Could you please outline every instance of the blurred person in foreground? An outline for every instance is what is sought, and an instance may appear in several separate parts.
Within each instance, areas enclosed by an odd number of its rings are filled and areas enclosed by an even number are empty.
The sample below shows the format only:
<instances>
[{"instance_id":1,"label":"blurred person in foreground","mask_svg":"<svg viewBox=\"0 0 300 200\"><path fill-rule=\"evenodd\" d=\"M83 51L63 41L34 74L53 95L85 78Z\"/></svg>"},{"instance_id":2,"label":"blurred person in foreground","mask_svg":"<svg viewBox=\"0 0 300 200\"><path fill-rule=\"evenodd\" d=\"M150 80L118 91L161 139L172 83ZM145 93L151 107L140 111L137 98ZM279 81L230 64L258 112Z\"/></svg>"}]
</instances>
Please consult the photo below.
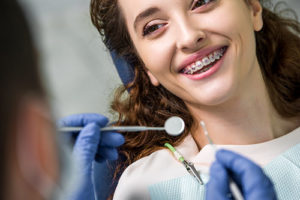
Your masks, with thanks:
<instances>
[{"instance_id":1,"label":"blurred person in foreground","mask_svg":"<svg viewBox=\"0 0 300 200\"><path fill-rule=\"evenodd\" d=\"M0 33L1 43L1 50L0 54L1 58L0 89L1 96L0 111L0 133L1 163L0 167L1 174L0 199L38 199L43 195L48 195L53 189L54 183L59 181L61 167L59 163L58 148L51 119L45 92L41 83L38 67L37 53L34 47L30 32L24 16L16 1L12 0L1 0L1 29Z\"/></svg>"},{"instance_id":2,"label":"blurred person in foreground","mask_svg":"<svg viewBox=\"0 0 300 200\"><path fill-rule=\"evenodd\" d=\"M1 0L0 22L1 26L0 37L1 41L0 63L1 61L0 86L1 99L0 106L0 146L1 150L0 181L0 199L89 199L94 198L91 175L92 175L92 163L96 154L99 163L118 155L115 147L121 145L124 141L123 136L117 133L99 134L99 126L105 126L108 121L106 117L96 114L82 120L83 115L77 115L76 119L59 121L63 124L70 123L85 127L77 137L73 150L73 155L69 152L69 148L61 142L62 138L66 139L74 135L66 134L61 138L57 133L51 115L46 93L40 79L37 54L27 21L17 1L13 0Z\"/></svg>"}]
</instances>

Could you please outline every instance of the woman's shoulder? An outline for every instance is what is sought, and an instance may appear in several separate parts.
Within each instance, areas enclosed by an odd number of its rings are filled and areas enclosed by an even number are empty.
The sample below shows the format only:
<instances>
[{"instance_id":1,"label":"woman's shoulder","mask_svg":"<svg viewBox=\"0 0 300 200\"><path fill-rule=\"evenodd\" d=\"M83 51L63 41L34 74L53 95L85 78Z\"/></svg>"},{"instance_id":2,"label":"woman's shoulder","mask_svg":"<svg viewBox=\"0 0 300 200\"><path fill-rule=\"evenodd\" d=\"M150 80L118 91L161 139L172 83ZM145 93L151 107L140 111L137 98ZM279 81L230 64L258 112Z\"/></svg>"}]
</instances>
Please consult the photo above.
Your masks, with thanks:
<instances>
[{"instance_id":1,"label":"woman's shoulder","mask_svg":"<svg viewBox=\"0 0 300 200\"><path fill-rule=\"evenodd\" d=\"M154 184L167 180L175 178L186 173L180 162L175 159L170 151L166 149L162 149L155 152L143 158L138 160L127 167L121 176L114 195L114 199L150 199L150 195L148 191L148 187Z\"/></svg>"},{"instance_id":2,"label":"woman's shoulder","mask_svg":"<svg viewBox=\"0 0 300 200\"><path fill-rule=\"evenodd\" d=\"M170 163L170 164L174 162L176 163L176 161L172 154L169 150L165 149L161 149L161 150L156 151L151 154L140 159L128 166L124 172L124 174L128 174L129 175L132 173L137 173L138 171L142 171L143 173L146 169L148 173L150 173L149 169L150 170L155 172L158 166L160 170L161 169L161 165L164 164Z\"/></svg>"}]
</instances>

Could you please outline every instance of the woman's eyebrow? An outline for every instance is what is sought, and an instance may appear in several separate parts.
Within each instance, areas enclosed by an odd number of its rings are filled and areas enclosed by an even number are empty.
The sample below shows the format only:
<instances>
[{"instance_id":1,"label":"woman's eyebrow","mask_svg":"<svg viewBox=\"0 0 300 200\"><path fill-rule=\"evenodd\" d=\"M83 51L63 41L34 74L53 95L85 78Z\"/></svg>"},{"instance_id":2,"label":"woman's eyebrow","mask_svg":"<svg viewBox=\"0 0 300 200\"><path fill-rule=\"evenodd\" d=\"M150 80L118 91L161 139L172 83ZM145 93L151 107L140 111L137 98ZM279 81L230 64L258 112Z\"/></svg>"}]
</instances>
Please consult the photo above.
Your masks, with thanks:
<instances>
[{"instance_id":1,"label":"woman's eyebrow","mask_svg":"<svg viewBox=\"0 0 300 200\"><path fill-rule=\"evenodd\" d=\"M138 14L134 21L134 29L136 29L138 23L144 19L160 11L160 9L156 7L151 7L149 8L148 8L140 13L141 14Z\"/></svg>"}]
</instances>

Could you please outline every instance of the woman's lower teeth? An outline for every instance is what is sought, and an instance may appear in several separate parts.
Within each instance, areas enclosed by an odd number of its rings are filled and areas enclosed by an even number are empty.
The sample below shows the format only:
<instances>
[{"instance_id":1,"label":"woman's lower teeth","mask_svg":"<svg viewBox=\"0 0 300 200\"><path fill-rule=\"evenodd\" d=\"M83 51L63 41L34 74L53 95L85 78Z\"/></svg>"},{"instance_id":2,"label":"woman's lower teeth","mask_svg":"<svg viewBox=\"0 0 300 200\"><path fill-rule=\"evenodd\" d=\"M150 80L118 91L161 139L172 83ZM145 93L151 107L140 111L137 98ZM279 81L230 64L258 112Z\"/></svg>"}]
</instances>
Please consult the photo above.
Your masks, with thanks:
<instances>
[{"instance_id":1,"label":"woman's lower teeth","mask_svg":"<svg viewBox=\"0 0 300 200\"><path fill-rule=\"evenodd\" d=\"M194 73L192 74L199 74L205 72L211 68L211 66L212 68L215 63L214 63L210 65L206 67L205 67L202 69L198 71L197 71Z\"/></svg>"}]
</instances>

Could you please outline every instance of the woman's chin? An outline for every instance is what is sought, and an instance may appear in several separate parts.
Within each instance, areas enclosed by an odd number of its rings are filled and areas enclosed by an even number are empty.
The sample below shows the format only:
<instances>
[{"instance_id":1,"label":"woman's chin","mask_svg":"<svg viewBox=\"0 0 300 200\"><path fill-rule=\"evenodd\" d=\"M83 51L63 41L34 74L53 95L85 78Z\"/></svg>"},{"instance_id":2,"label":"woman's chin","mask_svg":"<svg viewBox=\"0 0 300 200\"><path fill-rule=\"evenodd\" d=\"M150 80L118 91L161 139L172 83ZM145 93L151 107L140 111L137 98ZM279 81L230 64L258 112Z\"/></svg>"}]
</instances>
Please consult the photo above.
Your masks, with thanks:
<instances>
[{"instance_id":1,"label":"woman's chin","mask_svg":"<svg viewBox=\"0 0 300 200\"><path fill-rule=\"evenodd\" d=\"M223 90L211 92L205 92L197 93L200 95L194 96L194 101L189 103L191 104L198 107L206 107L204 106L213 107L211 106L215 107L224 105L232 98L233 94L232 90L224 90L223 88Z\"/></svg>"}]
</instances>

